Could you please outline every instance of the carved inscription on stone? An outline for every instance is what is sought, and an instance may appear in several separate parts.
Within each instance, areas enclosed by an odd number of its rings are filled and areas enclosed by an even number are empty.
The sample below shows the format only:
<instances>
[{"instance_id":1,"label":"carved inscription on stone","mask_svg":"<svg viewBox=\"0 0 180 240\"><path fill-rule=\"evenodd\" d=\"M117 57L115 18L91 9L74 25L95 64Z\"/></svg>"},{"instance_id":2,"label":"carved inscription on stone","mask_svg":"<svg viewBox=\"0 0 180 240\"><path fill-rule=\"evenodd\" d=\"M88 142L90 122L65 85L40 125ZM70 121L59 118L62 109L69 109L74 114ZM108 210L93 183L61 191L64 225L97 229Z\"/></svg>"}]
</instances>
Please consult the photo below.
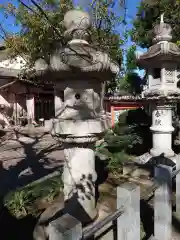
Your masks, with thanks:
<instances>
[{"instance_id":1,"label":"carved inscription on stone","mask_svg":"<svg viewBox=\"0 0 180 240\"><path fill-rule=\"evenodd\" d=\"M156 119L155 122L156 127L157 126L161 125L161 120L160 119Z\"/></svg>"},{"instance_id":2,"label":"carved inscription on stone","mask_svg":"<svg viewBox=\"0 0 180 240\"><path fill-rule=\"evenodd\" d=\"M161 110L161 115L165 115L166 114L165 111Z\"/></svg>"},{"instance_id":3,"label":"carved inscription on stone","mask_svg":"<svg viewBox=\"0 0 180 240\"><path fill-rule=\"evenodd\" d=\"M157 126L161 125L161 119L158 118L162 115L161 114L160 111L157 110L155 114L156 119L155 120L155 125Z\"/></svg>"},{"instance_id":4,"label":"carved inscription on stone","mask_svg":"<svg viewBox=\"0 0 180 240\"><path fill-rule=\"evenodd\" d=\"M155 114L156 117L159 118L161 116L160 111L157 110Z\"/></svg>"}]
</instances>

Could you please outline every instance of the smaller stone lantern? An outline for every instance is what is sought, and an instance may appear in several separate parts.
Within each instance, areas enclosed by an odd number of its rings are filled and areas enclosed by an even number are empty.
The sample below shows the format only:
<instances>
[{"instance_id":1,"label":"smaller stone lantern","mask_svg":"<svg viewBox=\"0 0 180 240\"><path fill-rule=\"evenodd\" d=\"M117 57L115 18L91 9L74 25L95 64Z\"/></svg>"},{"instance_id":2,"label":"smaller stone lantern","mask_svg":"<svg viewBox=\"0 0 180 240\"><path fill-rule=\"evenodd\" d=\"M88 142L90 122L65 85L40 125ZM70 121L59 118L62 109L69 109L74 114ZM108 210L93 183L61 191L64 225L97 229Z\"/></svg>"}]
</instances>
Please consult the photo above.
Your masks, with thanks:
<instances>
[{"instance_id":1,"label":"smaller stone lantern","mask_svg":"<svg viewBox=\"0 0 180 240\"><path fill-rule=\"evenodd\" d=\"M147 69L148 77L148 85L147 89L143 92L143 96L150 104L152 111L152 123L151 130L153 134L153 146L149 154L144 155L141 159L145 162L149 160L153 156L158 156L163 153L165 157L171 158L176 157L172 149L172 133L174 129L172 125L172 112L173 104L179 99L180 95L180 89L177 88L178 76L178 69L180 62L180 50L177 45L169 41L173 38L172 37L171 32L172 30L169 24L164 23L162 14L160 24L156 25L154 29L155 36L153 40L155 44L148 49L147 53L137 55L137 60L140 66Z\"/></svg>"}]
</instances>

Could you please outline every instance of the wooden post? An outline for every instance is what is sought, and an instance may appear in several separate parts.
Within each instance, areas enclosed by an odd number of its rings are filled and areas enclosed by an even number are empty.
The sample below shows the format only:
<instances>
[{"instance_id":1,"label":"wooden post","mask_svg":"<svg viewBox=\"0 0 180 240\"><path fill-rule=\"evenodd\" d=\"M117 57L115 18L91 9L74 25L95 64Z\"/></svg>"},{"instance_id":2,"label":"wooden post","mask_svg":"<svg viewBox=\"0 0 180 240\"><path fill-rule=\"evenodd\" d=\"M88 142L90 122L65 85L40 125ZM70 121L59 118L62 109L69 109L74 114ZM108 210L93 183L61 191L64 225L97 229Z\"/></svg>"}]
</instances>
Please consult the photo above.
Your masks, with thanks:
<instances>
[{"instance_id":1,"label":"wooden post","mask_svg":"<svg viewBox=\"0 0 180 240\"><path fill-rule=\"evenodd\" d=\"M159 165L155 167L155 173L156 181L160 184L159 188L155 191L154 204L154 235L155 239L159 239L167 240L171 239L172 230L171 229L172 215L171 198L172 178L172 168L168 166L163 165Z\"/></svg>"},{"instance_id":2,"label":"wooden post","mask_svg":"<svg viewBox=\"0 0 180 240\"><path fill-rule=\"evenodd\" d=\"M117 188L117 207L118 209L124 205L124 209L125 209L124 213L117 219L117 224L118 230L117 228L118 236L118 240L126 239L127 240L132 240L137 239L135 240L140 240L140 187L132 183L126 183Z\"/></svg>"},{"instance_id":3,"label":"wooden post","mask_svg":"<svg viewBox=\"0 0 180 240\"><path fill-rule=\"evenodd\" d=\"M176 176L176 213L180 213L180 171ZM180 169L180 157L178 154L176 157L177 161L176 159L176 168L177 170Z\"/></svg>"},{"instance_id":4,"label":"wooden post","mask_svg":"<svg viewBox=\"0 0 180 240\"><path fill-rule=\"evenodd\" d=\"M68 214L66 214L53 221L49 224L48 233L49 231L49 240L80 240L82 237L82 226L80 222L70 215Z\"/></svg>"},{"instance_id":5,"label":"wooden post","mask_svg":"<svg viewBox=\"0 0 180 240\"><path fill-rule=\"evenodd\" d=\"M32 123L34 119L34 96L29 94L26 96L26 103L27 113L28 123L28 127L31 127L32 125Z\"/></svg>"}]
</instances>

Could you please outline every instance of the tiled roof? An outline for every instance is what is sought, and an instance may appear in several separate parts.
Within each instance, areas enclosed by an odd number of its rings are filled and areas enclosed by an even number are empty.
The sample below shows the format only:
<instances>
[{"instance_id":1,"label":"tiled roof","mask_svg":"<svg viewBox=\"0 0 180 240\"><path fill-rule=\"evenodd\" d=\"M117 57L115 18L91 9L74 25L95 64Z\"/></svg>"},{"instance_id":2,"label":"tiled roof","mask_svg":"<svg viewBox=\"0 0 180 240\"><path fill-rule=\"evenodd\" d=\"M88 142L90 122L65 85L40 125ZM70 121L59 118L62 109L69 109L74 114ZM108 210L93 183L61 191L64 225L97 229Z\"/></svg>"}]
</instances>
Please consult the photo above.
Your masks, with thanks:
<instances>
[{"instance_id":1,"label":"tiled roof","mask_svg":"<svg viewBox=\"0 0 180 240\"><path fill-rule=\"evenodd\" d=\"M1 45L0 48L0 62L8 59L9 57L9 49L1 49Z\"/></svg>"},{"instance_id":2,"label":"tiled roof","mask_svg":"<svg viewBox=\"0 0 180 240\"><path fill-rule=\"evenodd\" d=\"M143 100L142 96L140 95L133 96L131 95L125 95L123 96L116 96L104 97L104 100L117 101L139 101Z\"/></svg>"},{"instance_id":3,"label":"tiled roof","mask_svg":"<svg viewBox=\"0 0 180 240\"><path fill-rule=\"evenodd\" d=\"M19 81L27 83L34 85L39 86L39 84L37 82L29 80L29 79L19 77L19 76L21 72L21 70L14 69L8 68L6 68L0 67L0 79L3 78L3 79L6 78L17 79Z\"/></svg>"},{"instance_id":4,"label":"tiled roof","mask_svg":"<svg viewBox=\"0 0 180 240\"><path fill-rule=\"evenodd\" d=\"M18 76L20 72L20 70L13 69L9 68L6 68L0 67L0 76L3 77L9 77L18 78Z\"/></svg>"}]
</instances>

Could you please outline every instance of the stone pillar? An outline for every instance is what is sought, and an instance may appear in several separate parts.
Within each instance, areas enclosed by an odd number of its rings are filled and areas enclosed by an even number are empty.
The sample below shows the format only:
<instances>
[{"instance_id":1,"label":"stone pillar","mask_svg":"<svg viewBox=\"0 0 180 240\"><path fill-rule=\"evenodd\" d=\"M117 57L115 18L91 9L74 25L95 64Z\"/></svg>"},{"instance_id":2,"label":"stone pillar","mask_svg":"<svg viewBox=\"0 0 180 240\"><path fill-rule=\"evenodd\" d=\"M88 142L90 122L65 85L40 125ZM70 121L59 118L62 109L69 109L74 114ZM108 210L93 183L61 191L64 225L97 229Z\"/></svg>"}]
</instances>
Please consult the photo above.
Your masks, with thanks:
<instances>
[{"instance_id":1,"label":"stone pillar","mask_svg":"<svg viewBox=\"0 0 180 240\"><path fill-rule=\"evenodd\" d=\"M34 101L34 97L31 93L29 96L28 94L26 98L26 102L27 114L28 124L32 124L34 119L34 112L35 108L34 105L35 105Z\"/></svg>"},{"instance_id":2,"label":"stone pillar","mask_svg":"<svg viewBox=\"0 0 180 240\"><path fill-rule=\"evenodd\" d=\"M101 115L105 115L104 104L104 100L105 92L106 82L102 82L101 87L102 91L101 89L101 98L100 102L101 100L100 113Z\"/></svg>"},{"instance_id":3,"label":"stone pillar","mask_svg":"<svg viewBox=\"0 0 180 240\"><path fill-rule=\"evenodd\" d=\"M152 137L153 143L153 147L150 151L151 155L154 156L158 156L163 153L166 157L170 157L174 156L174 153L172 149L172 133L174 130L173 126L172 125L172 106L170 105L165 105L161 104L163 105L157 105L154 110L153 108L152 115L152 125L150 128L152 132L153 136Z\"/></svg>"},{"instance_id":4,"label":"stone pillar","mask_svg":"<svg viewBox=\"0 0 180 240\"><path fill-rule=\"evenodd\" d=\"M177 141L179 145L180 143L180 121L178 121L178 132Z\"/></svg>"},{"instance_id":5,"label":"stone pillar","mask_svg":"<svg viewBox=\"0 0 180 240\"><path fill-rule=\"evenodd\" d=\"M97 215L97 211L95 207L95 183L97 176L95 169L95 154L91 146L84 148L79 144L75 144L75 147L69 147L64 150L65 158L65 162L63 175L64 189L64 198L67 203L67 208L69 213L73 216L85 223L91 222Z\"/></svg>"},{"instance_id":6,"label":"stone pillar","mask_svg":"<svg viewBox=\"0 0 180 240\"><path fill-rule=\"evenodd\" d=\"M54 88L54 97L55 113L55 118L58 118L61 113L61 112L63 105L63 99L64 91L60 91L60 90L56 88L55 90Z\"/></svg>"},{"instance_id":7,"label":"stone pillar","mask_svg":"<svg viewBox=\"0 0 180 240\"><path fill-rule=\"evenodd\" d=\"M159 188L155 191L154 198L154 235L155 239L161 239L166 240L175 239L172 235L172 207L171 203L172 191L172 168L168 166L163 165L159 165L155 167L155 173L154 171L155 178L158 184L159 184Z\"/></svg>"}]
</instances>

